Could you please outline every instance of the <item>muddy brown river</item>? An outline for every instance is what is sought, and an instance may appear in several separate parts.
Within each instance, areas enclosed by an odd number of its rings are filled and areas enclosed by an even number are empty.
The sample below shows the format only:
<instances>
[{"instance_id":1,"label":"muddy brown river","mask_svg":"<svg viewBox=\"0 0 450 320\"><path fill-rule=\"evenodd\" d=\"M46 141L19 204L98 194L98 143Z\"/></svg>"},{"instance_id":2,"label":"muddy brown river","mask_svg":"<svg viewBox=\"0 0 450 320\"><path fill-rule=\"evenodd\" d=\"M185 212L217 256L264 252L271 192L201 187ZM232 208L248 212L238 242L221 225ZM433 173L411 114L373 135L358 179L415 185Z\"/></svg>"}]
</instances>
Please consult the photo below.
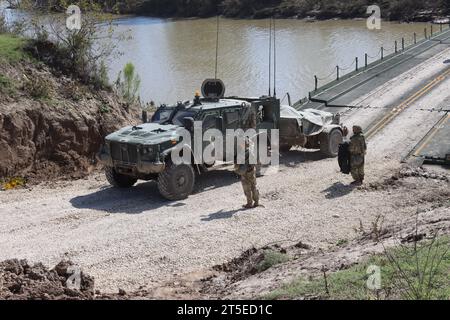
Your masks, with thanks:
<instances>
[{"instance_id":1,"label":"muddy brown river","mask_svg":"<svg viewBox=\"0 0 450 320\"><path fill-rule=\"evenodd\" d=\"M216 28L216 18L177 20L142 17L126 17L115 20L117 34L131 36L131 40L123 40L118 43L118 50L123 54L108 61L110 82L114 81L127 62L135 64L142 81L140 95L143 101L153 100L157 103L173 103L191 98L200 87L204 79L214 77L215 72ZM381 45L385 48L385 56L393 52L396 40L400 49L402 36L406 45L412 44L414 32L420 41L424 36L424 28L431 26L424 23L409 24L394 22L382 22L381 30L368 30L365 20L333 20L313 22L293 19L276 20L277 74L277 94L282 99L288 91L292 95L292 103L306 96L314 87L314 74L320 78L319 86L334 79L336 64L341 67L341 75L354 70L354 61L358 56L360 66L364 64L366 52L369 56L369 63L379 58ZM226 95L260 96L269 92L269 20L236 20L222 18L220 22L218 77L224 81L227 87ZM11 21L16 16L25 15L15 10L7 10L6 15ZM4 8L4 2L0 1L0 9Z\"/></svg>"},{"instance_id":2,"label":"muddy brown river","mask_svg":"<svg viewBox=\"0 0 450 320\"><path fill-rule=\"evenodd\" d=\"M172 20L138 17L117 20L119 31L129 30L132 40L121 43L119 47L124 54L111 63L110 78L114 80L119 70L129 61L135 64L142 79L141 97L145 101L154 100L158 103L170 103L191 98L206 77L214 77L216 38L216 19ZM359 57L360 65L364 63L365 52L374 57L379 56L380 47L384 45L387 54L393 50L395 40L401 47L401 38L405 37L406 44L412 43L414 31L419 39L423 38L426 24L406 24L383 22L381 30L372 31L367 28L365 20L308 22L294 19L276 21L277 31L277 93L281 99L288 91L294 101L304 97L314 86L314 75L325 78L332 73L336 65L349 69L343 73L353 70L355 57ZM221 19L219 48L218 75L227 85L227 95L237 95L258 96L268 93L269 83L269 20L241 20ZM334 74L320 82L320 85L333 79ZM375 58L369 58L370 63Z\"/></svg>"}]
</instances>

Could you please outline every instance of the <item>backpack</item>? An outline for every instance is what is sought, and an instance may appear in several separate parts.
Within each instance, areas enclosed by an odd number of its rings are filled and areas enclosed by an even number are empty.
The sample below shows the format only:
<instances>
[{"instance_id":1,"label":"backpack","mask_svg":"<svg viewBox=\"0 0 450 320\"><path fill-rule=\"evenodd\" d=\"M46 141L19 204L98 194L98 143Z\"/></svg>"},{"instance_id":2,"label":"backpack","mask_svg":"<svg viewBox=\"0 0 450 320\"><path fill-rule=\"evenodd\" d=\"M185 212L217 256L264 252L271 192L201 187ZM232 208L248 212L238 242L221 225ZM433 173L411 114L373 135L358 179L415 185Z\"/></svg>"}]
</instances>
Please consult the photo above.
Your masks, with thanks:
<instances>
[{"instance_id":1,"label":"backpack","mask_svg":"<svg viewBox=\"0 0 450 320\"><path fill-rule=\"evenodd\" d=\"M341 171L344 174L350 174L351 170L350 159L350 155L349 146L350 146L349 142L345 142L339 145L339 147L338 160Z\"/></svg>"}]
</instances>

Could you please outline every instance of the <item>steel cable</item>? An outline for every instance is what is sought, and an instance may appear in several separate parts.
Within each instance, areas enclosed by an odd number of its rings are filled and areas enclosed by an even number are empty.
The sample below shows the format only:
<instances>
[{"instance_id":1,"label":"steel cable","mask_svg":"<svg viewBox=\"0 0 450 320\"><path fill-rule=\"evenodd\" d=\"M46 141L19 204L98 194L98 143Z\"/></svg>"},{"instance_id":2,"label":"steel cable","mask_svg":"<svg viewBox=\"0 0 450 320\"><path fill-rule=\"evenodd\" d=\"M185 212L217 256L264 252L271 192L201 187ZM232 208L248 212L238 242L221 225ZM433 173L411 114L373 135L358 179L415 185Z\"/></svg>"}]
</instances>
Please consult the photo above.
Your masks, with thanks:
<instances>
[{"instance_id":1,"label":"steel cable","mask_svg":"<svg viewBox=\"0 0 450 320\"><path fill-rule=\"evenodd\" d=\"M334 69L330 74L325 77L321 78L321 77L316 76L318 80L322 81L325 80L329 79L331 77L336 74L336 69Z\"/></svg>"},{"instance_id":2,"label":"steel cable","mask_svg":"<svg viewBox=\"0 0 450 320\"><path fill-rule=\"evenodd\" d=\"M373 59L378 58L381 54L381 47L380 49L376 55L374 56L368 55L370 54L366 55L369 57L367 58Z\"/></svg>"},{"instance_id":3,"label":"steel cable","mask_svg":"<svg viewBox=\"0 0 450 320\"><path fill-rule=\"evenodd\" d=\"M356 60L354 60L349 66L344 68L345 67L339 67L340 70L345 71L349 70L356 64Z\"/></svg>"}]
</instances>

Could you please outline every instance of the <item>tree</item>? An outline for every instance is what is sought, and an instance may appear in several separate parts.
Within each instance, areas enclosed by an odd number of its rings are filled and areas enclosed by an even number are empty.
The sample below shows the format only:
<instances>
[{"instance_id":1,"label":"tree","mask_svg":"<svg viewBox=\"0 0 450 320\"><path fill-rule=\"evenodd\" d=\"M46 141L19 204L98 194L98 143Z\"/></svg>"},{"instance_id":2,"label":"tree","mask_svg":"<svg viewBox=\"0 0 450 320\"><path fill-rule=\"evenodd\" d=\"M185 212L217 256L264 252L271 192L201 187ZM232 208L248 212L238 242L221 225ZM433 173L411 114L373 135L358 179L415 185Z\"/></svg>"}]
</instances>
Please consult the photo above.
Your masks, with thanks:
<instances>
[{"instance_id":1,"label":"tree","mask_svg":"<svg viewBox=\"0 0 450 320\"><path fill-rule=\"evenodd\" d=\"M122 96L129 105L133 104L139 101L139 97L138 93L141 84L141 80L139 76L135 70L135 66L130 62L125 65L124 69L120 72L116 81L115 86L118 94Z\"/></svg>"},{"instance_id":2,"label":"tree","mask_svg":"<svg viewBox=\"0 0 450 320\"><path fill-rule=\"evenodd\" d=\"M119 54L116 49L119 42L127 39L126 33L119 33L115 32L112 18L105 18L102 7L94 2L83 0L76 2L83 8L81 18L81 28L70 30L67 26L67 21L68 15L51 14L49 15L34 15L30 22L32 31L34 31L35 44L32 50L40 56L45 55L50 57L50 64L64 72L80 79L84 82L104 87L105 83L106 66L105 62L113 56ZM65 9L66 4L65 0L47 1L45 6L42 0L38 7L40 11L49 12L56 5L61 6ZM58 52L49 53L45 53L46 48L54 49ZM33 7L36 5L32 1L28 3Z\"/></svg>"}]
</instances>

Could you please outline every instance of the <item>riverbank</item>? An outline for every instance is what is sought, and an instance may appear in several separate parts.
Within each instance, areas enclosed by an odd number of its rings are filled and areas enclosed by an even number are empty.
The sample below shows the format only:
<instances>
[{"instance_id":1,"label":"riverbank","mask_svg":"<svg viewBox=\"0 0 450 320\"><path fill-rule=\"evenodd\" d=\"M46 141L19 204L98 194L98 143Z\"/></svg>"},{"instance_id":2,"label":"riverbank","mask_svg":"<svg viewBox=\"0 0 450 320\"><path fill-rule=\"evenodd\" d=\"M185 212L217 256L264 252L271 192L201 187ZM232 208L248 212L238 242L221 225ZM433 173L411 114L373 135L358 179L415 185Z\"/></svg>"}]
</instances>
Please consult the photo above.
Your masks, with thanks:
<instances>
[{"instance_id":1,"label":"riverbank","mask_svg":"<svg viewBox=\"0 0 450 320\"><path fill-rule=\"evenodd\" d=\"M345 1L341 0L327 1L309 1L275 0L258 1L254 0L226 0L222 1L208 0L198 0L193 2L171 0L167 1L150 0L144 2L141 7L136 9L133 13L152 15L160 17L207 17L219 14L231 18L246 18L259 19L272 17L277 18L289 18L317 20L324 20L338 18L343 19L368 18L367 7L373 3L366 1L355 0ZM449 6L446 2L437 0L422 2L411 0L403 0L399 1L386 1L381 4L381 15L385 20L416 22L427 22L439 17L449 14Z\"/></svg>"},{"instance_id":2,"label":"riverbank","mask_svg":"<svg viewBox=\"0 0 450 320\"><path fill-rule=\"evenodd\" d=\"M40 181L63 177L80 178L91 172L96 166L96 155L100 148L106 135L125 125L132 123L135 115L133 109L129 107L110 90L99 88L63 73L52 65L39 60L42 50L31 41L9 34L0 34L0 181L8 185L16 185L17 183L8 184L11 178L20 177L20 181Z\"/></svg>"},{"instance_id":3,"label":"riverbank","mask_svg":"<svg viewBox=\"0 0 450 320\"><path fill-rule=\"evenodd\" d=\"M74 4L79 4L84 12L94 10L114 14L132 14L140 16L147 16L167 18L187 18L198 17L202 18L220 15L228 18L249 19L260 19L272 17L277 18L287 18L317 20L368 18L367 8L374 3L363 0L336 0L328 1L320 0L316 1L298 0L197 0L190 1L184 0L159 0L129 1L118 0L110 1L97 1L88 2L73 1ZM427 22L450 15L450 5L448 1L436 0L421 1L411 0L395 0L393 1L386 1L380 4L382 18L386 20L408 22ZM46 10L65 12L65 1L40 1L38 5Z\"/></svg>"}]
</instances>

